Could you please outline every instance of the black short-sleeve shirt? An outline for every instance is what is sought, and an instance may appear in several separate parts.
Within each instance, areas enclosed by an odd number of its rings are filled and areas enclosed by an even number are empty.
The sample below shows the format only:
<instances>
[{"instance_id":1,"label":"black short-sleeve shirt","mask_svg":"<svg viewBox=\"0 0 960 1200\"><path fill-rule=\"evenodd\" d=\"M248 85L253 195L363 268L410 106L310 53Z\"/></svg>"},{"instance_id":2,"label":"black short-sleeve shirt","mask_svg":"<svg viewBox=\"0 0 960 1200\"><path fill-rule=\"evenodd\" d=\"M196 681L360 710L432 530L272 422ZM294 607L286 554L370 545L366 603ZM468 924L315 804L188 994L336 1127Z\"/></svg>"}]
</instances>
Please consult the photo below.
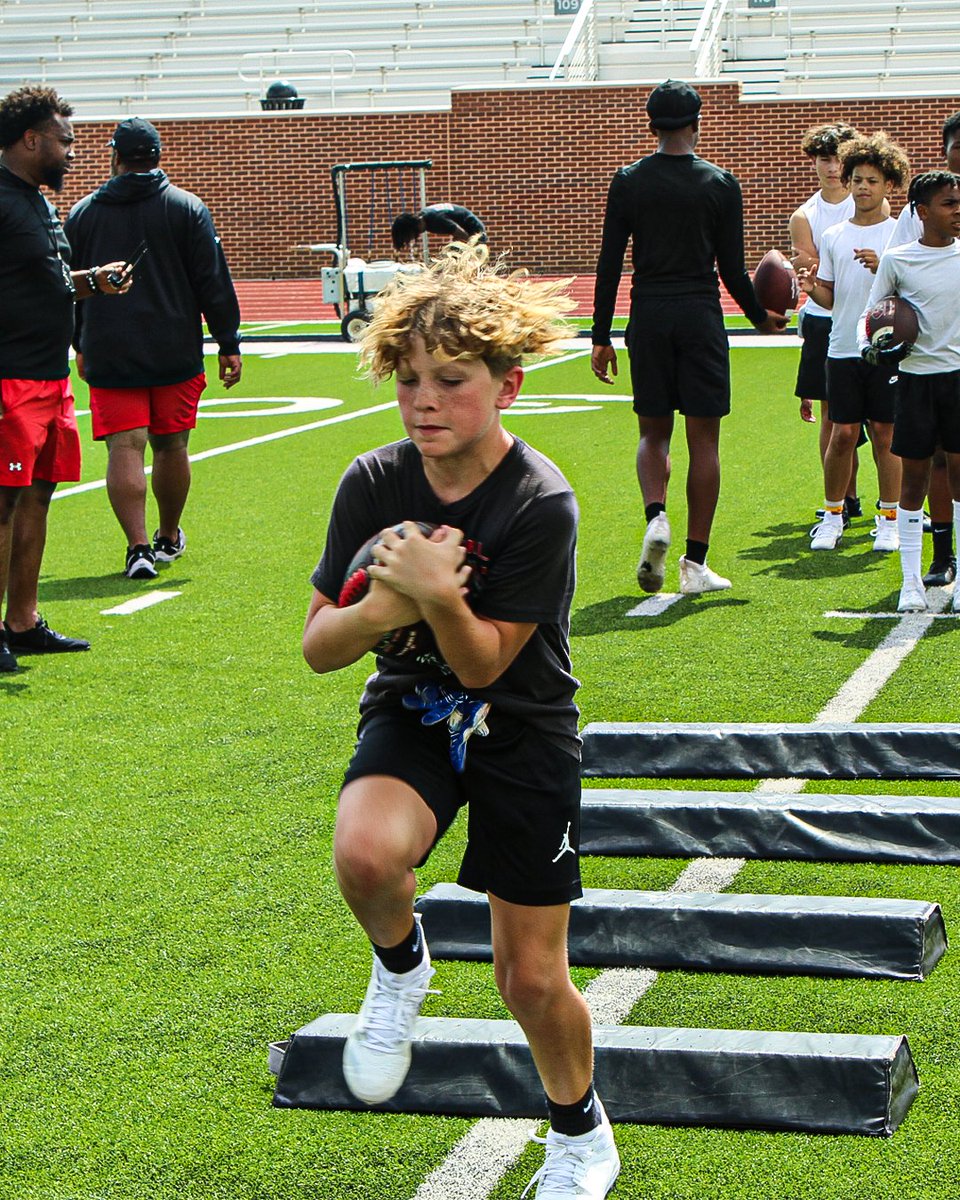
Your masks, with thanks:
<instances>
[{"instance_id":1,"label":"black short-sleeve shirt","mask_svg":"<svg viewBox=\"0 0 960 1200\"><path fill-rule=\"evenodd\" d=\"M462 530L473 571L468 602L476 614L498 620L536 624L538 628L502 676L485 689L471 689L471 695L491 702L491 721L507 717L525 722L570 754L579 754L578 710L573 699L579 682L572 676L569 648L569 614L575 583L575 553L578 510L572 489L556 465L517 438L495 470L469 495L451 504L442 503L428 484L418 449L406 439L359 456L345 473L335 498L323 555L310 580L325 597L336 601L350 561L359 547L374 534L405 519L446 525ZM416 661L377 655L377 672L369 679L360 703L362 714L384 706L395 706L419 683L432 680L449 683L455 678L437 654L422 656Z\"/></svg>"}]
</instances>

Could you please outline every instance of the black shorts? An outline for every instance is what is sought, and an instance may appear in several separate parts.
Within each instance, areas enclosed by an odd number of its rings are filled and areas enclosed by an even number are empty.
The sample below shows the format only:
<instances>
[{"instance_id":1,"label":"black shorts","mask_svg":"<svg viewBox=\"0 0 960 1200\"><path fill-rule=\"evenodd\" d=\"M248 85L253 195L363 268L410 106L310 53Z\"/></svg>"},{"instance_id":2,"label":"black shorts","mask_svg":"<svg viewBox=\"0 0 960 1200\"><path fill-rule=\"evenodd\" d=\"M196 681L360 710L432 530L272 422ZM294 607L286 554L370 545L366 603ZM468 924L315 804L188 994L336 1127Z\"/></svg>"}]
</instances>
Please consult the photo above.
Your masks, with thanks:
<instances>
[{"instance_id":1,"label":"black shorts","mask_svg":"<svg viewBox=\"0 0 960 1200\"><path fill-rule=\"evenodd\" d=\"M960 371L920 375L900 370L897 403L892 446L892 452L902 458L923 459L931 457L939 445L946 453L960 453Z\"/></svg>"},{"instance_id":2,"label":"black shorts","mask_svg":"<svg viewBox=\"0 0 960 1200\"><path fill-rule=\"evenodd\" d=\"M872 366L860 358L828 358L826 362L829 419L837 424L858 425L866 421L892 424L895 416L897 385L897 367Z\"/></svg>"},{"instance_id":3,"label":"black shorts","mask_svg":"<svg viewBox=\"0 0 960 1200\"><path fill-rule=\"evenodd\" d=\"M799 317L799 331L803 339L794 394L800 399L827 400L827 383L825 366L832 323L832 317L815 315L805 315L802 310Z\"/></svg>"},{"instance_id":4,"label":"black shorts","mask_svg":"<svg viewBox=\"0 0 960 1200\"><path fill-rule=\"evenodd\" d=\"M640 416L659 417L678 411L684 416L721 417L730 412L730 389L728 341L719 304L708 296L634 298L624 339L629 353L635 412Z\"/></svg>"},{"instance_id":5,"label":"black shorts","mask_svg":"<svg viewBox=\"0 0 960 1200\"><path fill-rule=\"evenodd\" d=\"M468 805L468 840L457 882L473 891L488 892L510 903L532 906L558 905L582 896L579 865L580 808L580 761L548 741L529 726L492 712L489 718L490 735L484 738L474 734L468 743L464 773L456 773L449 758L450 737L445 723L423 726L418 712L393 709L376 711L365 720L344 783L375 774L401 780L414 789L436 816L438 842L462 806Z\"/></svg>"}]
</instances>

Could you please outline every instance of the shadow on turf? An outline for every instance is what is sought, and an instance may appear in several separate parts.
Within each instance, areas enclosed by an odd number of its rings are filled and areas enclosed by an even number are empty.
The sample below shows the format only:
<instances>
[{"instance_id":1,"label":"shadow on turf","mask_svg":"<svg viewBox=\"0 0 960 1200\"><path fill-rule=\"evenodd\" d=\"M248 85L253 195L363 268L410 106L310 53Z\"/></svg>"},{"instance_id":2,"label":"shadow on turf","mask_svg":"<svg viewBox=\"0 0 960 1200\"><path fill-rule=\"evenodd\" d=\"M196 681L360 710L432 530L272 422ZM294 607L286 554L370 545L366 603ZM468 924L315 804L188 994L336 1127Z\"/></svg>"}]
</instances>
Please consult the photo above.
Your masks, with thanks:
<instances>
[{"instance_id":1,"label":"shadow on turf","mask_svg":"<svg viewBox=\"0 0 960 1200\"><path fill-rule=\"evenodd\" d=\"M156 580L148 581L128 579L116 571L105 575L41 580L39 594L41 605L48 601L85 599L125 601L136 595L146 593L153 587L163 587L164 577L162 572ZM190 577L176 575L176 585L178 589L190 582Z\"/></svg>"},{"instance_id":2,"label":"shadow on turf","mask_svg":"<svg viewBox=\"0 0 960 1200\"><path fill-rule=\"evenodd\" d=\"M645 617L630 617L625 615L642 601L654 597L635 595L615 597L578 610L571 616L571 636L591 636L618 630L628 630L638 632L667 627L700 611L722 607L738 607L748 603L746 599L718 595L714 597L685 598L672 605L660 615Z\"/></svg>"},{"instance_id":3,"label":"shadow on turf","mask_svg":"<svg viewBox=\"0 0 960 1200\"><path fill-rule=\"evenodd\" d=\"M879 568L889 556L874 552L866 523L852 525L845 533L837 551L810 551L809 534L814 522L809 525L783 523L753 532L754 537L767 540L764 544L741 550L737 558L772 563L757 573L784 579L812 579L841 577Z\"/></svg>"}]
</instances>

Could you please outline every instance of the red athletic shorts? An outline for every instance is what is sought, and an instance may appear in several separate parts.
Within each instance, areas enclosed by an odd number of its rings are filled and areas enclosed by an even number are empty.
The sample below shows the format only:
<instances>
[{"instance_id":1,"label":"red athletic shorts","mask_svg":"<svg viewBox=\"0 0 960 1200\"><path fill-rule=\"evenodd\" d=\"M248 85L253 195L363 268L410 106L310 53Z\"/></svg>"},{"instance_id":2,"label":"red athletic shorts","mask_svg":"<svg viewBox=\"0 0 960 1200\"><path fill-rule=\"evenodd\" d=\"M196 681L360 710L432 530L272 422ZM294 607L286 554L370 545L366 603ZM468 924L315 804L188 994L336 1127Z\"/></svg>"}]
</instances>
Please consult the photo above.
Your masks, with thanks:
<instances>
[{"instance_id":1,"label":"red athletic shorts","mask_svg":"<svg viewBox=\"0 0 960 1200\"><path fill-rule=\"evenodd\" d=\"M2 410L0 421L0 487L27 487L36 479L56 483L80 480L81 450L74 408L74 399L69 379L47 381L43 380L3 379L0 383L0 403Z\"/></svg>"},{"instance_id":2,"label":"red athletic shorts","mask_svg":"<svg viewBox=\"0 0 960 1200\"><path fill-rule=\"evenodd\" d=\"M114 388L90 387L90 402L92 417L92 431L94 439L102 439L113 434L133 429L147 428L150 434L159 435L171 434L193 429L196 424L198 404L206 383L205 373L176 384L150 387Z\"/></svg>"}]
</instances>

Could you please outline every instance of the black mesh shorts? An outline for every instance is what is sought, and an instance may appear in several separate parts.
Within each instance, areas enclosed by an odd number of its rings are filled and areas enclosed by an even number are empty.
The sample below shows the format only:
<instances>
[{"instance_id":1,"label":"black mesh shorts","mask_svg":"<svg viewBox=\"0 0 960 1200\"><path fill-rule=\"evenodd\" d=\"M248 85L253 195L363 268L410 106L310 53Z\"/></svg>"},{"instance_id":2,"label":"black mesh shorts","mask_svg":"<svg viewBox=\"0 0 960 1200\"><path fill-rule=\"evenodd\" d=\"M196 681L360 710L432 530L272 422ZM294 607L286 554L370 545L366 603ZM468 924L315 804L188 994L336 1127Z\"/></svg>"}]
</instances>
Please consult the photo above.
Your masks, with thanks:
<instances>
[{"instance_id":1,"label":"black mesh shorts","mask_svg":"<svg viewBox=\"0 0 960 1200\"><path fill-rule=\"evenodd\" d=\"M804 315L801 310L799 330L803 339L802 343L795 390L795 394L799 399L827 400L826 361L830 334L833 320L828 316Z\"/></svg>"},{"instance_id":2,"label":"black mesh shorts","mask_svg":"<svg viewBox=\"0 0 960 1200\"><path fill-rule=\"evenodd\" d=\"M640 298L633 300L625 341L629 355L635 412L640 416L661 417L676 411L687 417L723 417L730 412L730 389L728 341L719 304L708 296L673 297Z\"/></svg>"},{"instance_id":3,"label":"black mesh shorts","mask_svg":"<svg viewBox=\"0 0 960 1200\"><path fill-rule=\"evenodd\" d=\"M892 425L895 415L898 367L872 366L860 358L828 358L826 365L828 397L828 415L832 422L849 425L860 424L866 420Z\"/></svg>"},{"instance_id":4,"label":"black mesh shorts","mask_svg":"<svg viewBox=\"0 0 960 1200\"><path fill-rule=\"evenodd\" d=\"M946 453L960 454L960 371L921 375L900 370L897 403L891 452L902 458L923 459L931 457L939 445Z\"/></svg>"},{"instance_id":5,"label":"black mesh shorts","mask_svg":"<svg viewBox=\"0 0 960 1200\"><path fill-rule=\"evenodd\" d=\"M464 773L458 774L451 765L446 724L422 725L419 712L393 709L376 711L361 723L359 739L343 783L376 774L401 780L416 791L436 817L438 842L463 806L467 806L468 840L458 877L460 885L519 905L542 906L566 903L582 895L579 866L580 801L580 761L550 743L530 727L492 710L488 717L489 737L472 736L468 744Z\"/></svg>"}]
</instances>

